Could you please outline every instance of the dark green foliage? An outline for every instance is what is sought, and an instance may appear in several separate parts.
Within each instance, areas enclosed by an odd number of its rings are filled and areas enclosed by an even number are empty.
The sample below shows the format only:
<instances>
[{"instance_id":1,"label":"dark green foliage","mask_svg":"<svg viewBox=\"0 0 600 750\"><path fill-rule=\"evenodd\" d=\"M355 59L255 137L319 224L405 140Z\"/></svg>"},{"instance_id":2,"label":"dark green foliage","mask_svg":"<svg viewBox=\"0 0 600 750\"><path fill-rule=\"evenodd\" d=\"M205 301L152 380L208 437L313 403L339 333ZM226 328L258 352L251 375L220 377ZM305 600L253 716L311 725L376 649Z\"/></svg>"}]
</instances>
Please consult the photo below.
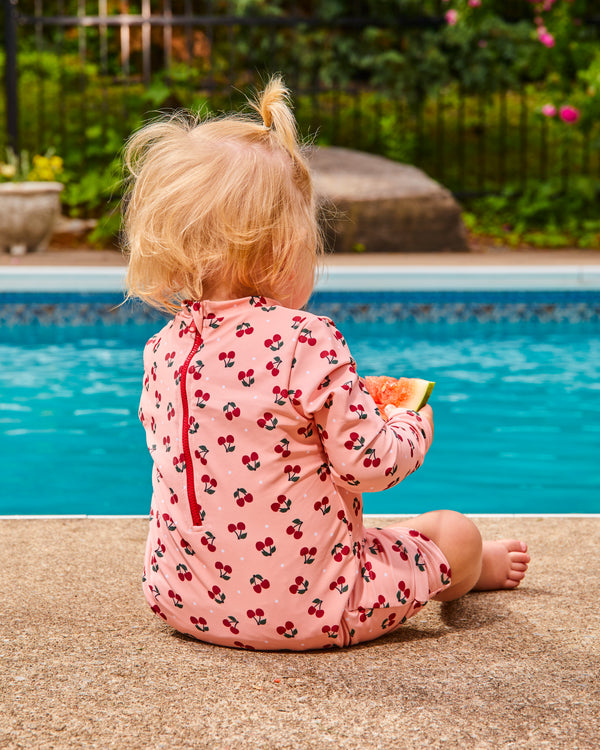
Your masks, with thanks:
<instances>
[{"instance_id":1,"label":"dark green foliage","mask_svg":"<svg viewBox=\"0 0 600 750\"><path fill-rule=\"evenodd\" d=\"M119 156L126 137L148 119L180 107L217 113L243 106L245 96L275 72L282 72L292 91L301 133L318 143L358 148L415 164L462 196L495 192L501 195L471 203L468 220L477 231L509 225L512 239L534 230L555 232L590 245L596 234L592 204L585 196L598 188L600 132L600 58L596 0L558 1L548 10L527 0L483 0L479 7L470 7L468 0L357 0L351 3L344 0L209 0L191 4L194 13L222 17L224 22L213 26L199 23L193 28L174 27L171 48L163 26L153 27L145 56L141 28L133 25L128 32L129 54L123 59L119 29L60 27L19 26L20 146L39 153L52 146L64 158L68 184L63 197L70 214L104 217L95 236L101 240L118 226L118 201L121 194ZM575 107L581 115L572 125L540 114L543 104ZM535 19L540 18L554 40L550 47L540 41ZM20 0L19 9L23 15L34 15L39 2ZM572 196L554 218L544 211L545 201L556 208L563 203L559 196ZM79 6L76 0L63 0L63 13L76 16ZM190 6L182 0L171 0L173 15L183 14ZM107 0L109 16L121 12L118 0ZM129 14L141 13L141 1L128 3ZM153 13L161 14L163 2L152 0ZM456 23L448 23L447 11L457 12ZM56 12L54 4L42 3L46 13ZM353 15L364 19L356 25L349 20ZM0 124L5 116L0 102Z\"/></svg>"}]
</instances>

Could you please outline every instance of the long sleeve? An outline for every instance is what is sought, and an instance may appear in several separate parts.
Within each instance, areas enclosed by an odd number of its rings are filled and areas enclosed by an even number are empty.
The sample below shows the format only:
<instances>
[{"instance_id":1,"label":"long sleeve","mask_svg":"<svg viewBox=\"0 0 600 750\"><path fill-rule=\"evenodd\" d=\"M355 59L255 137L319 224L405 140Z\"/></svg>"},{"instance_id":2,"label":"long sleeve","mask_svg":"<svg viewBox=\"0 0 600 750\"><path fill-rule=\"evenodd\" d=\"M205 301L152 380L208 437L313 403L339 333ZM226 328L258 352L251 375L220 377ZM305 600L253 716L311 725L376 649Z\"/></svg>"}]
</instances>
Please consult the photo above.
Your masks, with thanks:
<instances>
[{"instance_id":1,"label":"long sleeve","mask_svg":"<svg viewBox=\"0 0 600 750\"><path fill-rule=\"evenodd\" d=\"M388 421L384 420L356 370L356 365L342 335L328 319L318 318L319 326L313 325L308 336L300 336L296 349L296 361L290 380L290 391L301 392L295 402L304 417L314 420L329 461L329 469L336 484L368 492L383 490L396 484L420 467L432 440L431 428L428 422L415 412L401 408L393 410Z\"/></svg>"}]
</instances>

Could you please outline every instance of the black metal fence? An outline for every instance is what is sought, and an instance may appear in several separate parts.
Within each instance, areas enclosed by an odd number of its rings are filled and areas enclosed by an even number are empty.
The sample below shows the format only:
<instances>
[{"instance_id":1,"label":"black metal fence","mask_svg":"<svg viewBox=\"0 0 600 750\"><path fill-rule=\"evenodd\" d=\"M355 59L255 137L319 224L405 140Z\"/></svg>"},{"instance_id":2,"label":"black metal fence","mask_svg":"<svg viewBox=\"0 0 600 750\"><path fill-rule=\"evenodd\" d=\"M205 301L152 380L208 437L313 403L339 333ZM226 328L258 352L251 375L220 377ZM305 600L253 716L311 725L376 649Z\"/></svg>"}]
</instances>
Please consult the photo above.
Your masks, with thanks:
<instances>
[{"instance_id":1,"label":"black metal fence","mask_svg":"<svg viewBox=\"0 0 600 750\"><path fill-rule=\"evenodd\" d=\"M419 166L461 196L496 191L508 183L524 186L528 181L559 177L566 187L572 174L600 175L600 163L594 145L600 136L597 128L582 132L560 129L537 112L528 89L497 86L493 92L472 93L456 85L432 93L404 66L402 75L394 74L393 64L369 64L369 47L394 61L394 51L429 43L427 34L445 24L443 1L407 2L405 12L390 11L388 2L342 2L345 12L323 14L323 4L309 0L276 5L275 11L267 2L213 0L4 0L4 53L5 98L0 108L0 147L11 146L41 152L51 147L66 158L68 168L80 174L106 168L131 130L154 113L180 107L220 110L238 107L249 88L258 86L274 71L282 72L292 91L302 132L325 144L336 144L378 153Z\"/></svg>"}]
</instances>

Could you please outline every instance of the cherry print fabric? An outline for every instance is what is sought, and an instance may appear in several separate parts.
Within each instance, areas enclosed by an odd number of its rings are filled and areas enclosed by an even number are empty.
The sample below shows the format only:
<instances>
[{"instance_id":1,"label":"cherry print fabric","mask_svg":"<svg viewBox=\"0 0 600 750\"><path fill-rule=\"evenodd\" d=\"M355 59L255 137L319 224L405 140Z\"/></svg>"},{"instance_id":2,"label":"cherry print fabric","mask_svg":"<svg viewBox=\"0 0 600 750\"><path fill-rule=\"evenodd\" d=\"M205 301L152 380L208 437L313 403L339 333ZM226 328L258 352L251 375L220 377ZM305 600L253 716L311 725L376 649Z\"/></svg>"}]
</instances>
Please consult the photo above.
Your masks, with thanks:
<instances>
[{"instance_id":1,"label":"cherry print fabric","mask_svg":"<svg viewBox=\"0 0 600 750\"><path fill-rule=\"evenodd\" d=\"M450 582L449 564L437 546L418 532L403 528L368 529L363 526L362 491L379 491L396 484L420 466L432 439L430 425L413 411L398 409L384 422L358 374L344 338L329 319L285 308L260 296L229 301L184 303L175 318L147 343L144 354L144 381L139 411L153 463L153 493L145 560L143 591L153 611L175 629L210 643L254 649L307 649L348 645L378 637L396 628Z\"/></svg>"}]
</instances>

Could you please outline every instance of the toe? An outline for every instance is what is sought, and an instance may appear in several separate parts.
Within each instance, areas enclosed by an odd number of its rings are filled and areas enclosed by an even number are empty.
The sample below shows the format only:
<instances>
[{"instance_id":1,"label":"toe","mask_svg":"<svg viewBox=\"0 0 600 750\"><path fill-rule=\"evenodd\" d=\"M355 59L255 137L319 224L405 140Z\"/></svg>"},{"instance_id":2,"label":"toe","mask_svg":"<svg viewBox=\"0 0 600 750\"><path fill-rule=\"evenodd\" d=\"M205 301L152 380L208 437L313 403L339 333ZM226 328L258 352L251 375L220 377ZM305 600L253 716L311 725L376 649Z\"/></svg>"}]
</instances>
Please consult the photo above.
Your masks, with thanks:
<instances>
[{"instance_id":1,"label":"toe","mask_svg":"<svg viewBox=\"0 0 600 750\"><path fill-rule=\"evenodd\" d=\"M514 552L527 553L527 544L519 540L511 539L500 540L501 542L506 548L508 552Z\"/></svg>"},{"instance_id":2,"label":"toe","mask_svg":"<svg viewBox=\"0 0 600 750\"><path fill-rule=\"evenodd\" d=\"M511 579L513 578L508 578L505 583L504 588L507 589L513 589L519 586L521 579L517 580Z\"/></svg>"},{"instance_id":3,"label":"toe","mask_svg":"<svg viewBox=\"0 0 600 750\"><path fill-rule=\"evenodd\" d=\"M510 566L512 570L522 572L524 573L527 569L528 568L527 564L523 563L516 562L512 562Z\"/></svg>"},{"instance_id":4,"label":"toe","mask_svg":"<svg viewBox=\"0 0 600 750\"><path fill-rule=\"evenodd\" d=\"M525 571L515 570L517 569L511 569L508 573L507 577L511 580L520 581L525 577Z\"/></svg>"},{"instance_id":5,"label":"toe","mask_svg":"<svg viewBox=\"0 0 600 750\"><path fill-rule=\"evenodd\" d=\"M529 555L522 553L516 553L512 552L514 553L509 553L509 559L511 564L517 564L515 563L523 564L527 565L530 561Z\"/></svg>"}]
</instances>

